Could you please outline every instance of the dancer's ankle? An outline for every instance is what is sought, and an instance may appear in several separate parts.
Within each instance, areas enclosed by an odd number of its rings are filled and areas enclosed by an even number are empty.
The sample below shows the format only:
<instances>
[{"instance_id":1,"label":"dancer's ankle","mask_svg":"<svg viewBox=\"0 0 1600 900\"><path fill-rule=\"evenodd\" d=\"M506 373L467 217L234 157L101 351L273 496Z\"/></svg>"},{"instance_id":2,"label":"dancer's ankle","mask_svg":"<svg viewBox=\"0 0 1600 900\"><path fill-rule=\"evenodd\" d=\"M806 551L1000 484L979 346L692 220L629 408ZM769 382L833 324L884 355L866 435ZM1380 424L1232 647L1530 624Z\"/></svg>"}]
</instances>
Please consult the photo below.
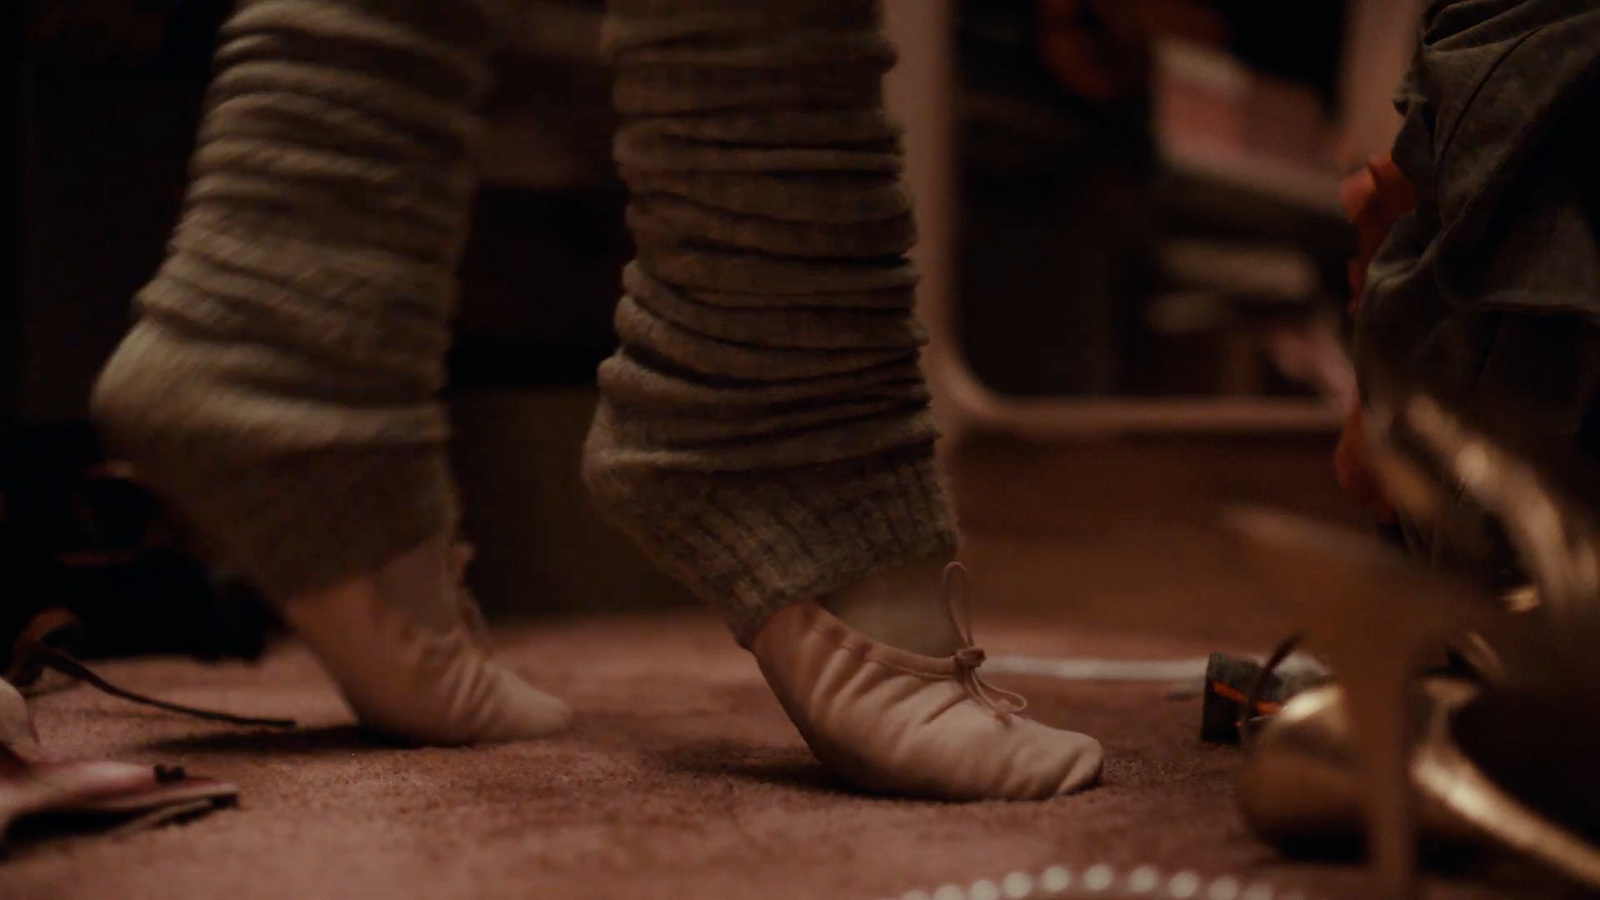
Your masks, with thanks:
<instances>
[{"instance_id":1,"label":"dancer's ankle","mask_svg":"<svg viewBox=\"0 0 1600 900\"><path fill-rule=\"evenodd\" d=\"M837 618L874 640L920 655L938 657L949 656L965 643L950 613L943 583L944 571L950 560L941 556L910 561L894 568L878 572L822 600L822 605Z\"/></svg>"}]
</instances>

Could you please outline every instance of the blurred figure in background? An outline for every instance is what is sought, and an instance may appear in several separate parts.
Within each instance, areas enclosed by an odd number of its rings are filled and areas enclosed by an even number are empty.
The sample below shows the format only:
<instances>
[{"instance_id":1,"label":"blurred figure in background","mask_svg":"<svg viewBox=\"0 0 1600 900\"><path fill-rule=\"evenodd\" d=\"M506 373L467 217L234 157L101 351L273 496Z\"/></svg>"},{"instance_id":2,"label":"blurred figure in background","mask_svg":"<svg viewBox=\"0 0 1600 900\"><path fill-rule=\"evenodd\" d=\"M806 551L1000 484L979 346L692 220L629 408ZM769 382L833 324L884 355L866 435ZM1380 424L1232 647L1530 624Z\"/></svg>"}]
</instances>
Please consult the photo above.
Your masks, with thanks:
<instances>
[{"instance_id":1,"label":"blurred figure in background","mask_svg":"<svg viewBox=\"0 0 1600 900\"><path fill-rule=\"evenodd\" d=\"M1585 2L1456 0L1428 5L1413 63L1395 98L1404 121L1392 151L1346 183L1345 205L1361 234L1359 258L1352 268L1357 362L1365 401L1389 405L1418 392L1435 398L1490 438L1531 460L1560 489L1592 507L1590 480L1600 457L1600 406L1597 401L1600 334L1594 326L1600 289L1600 244L1595 231L1595 85L1600 66L1593 40L1600 10ZM1437 561L1498 573L1518 563L1465 499L1450 514L1407 539ZM1384 522L1401 522L1366 462L1362 412L1347 426L1338 461L1342 478Z\"/></svg>"}]
</instances>

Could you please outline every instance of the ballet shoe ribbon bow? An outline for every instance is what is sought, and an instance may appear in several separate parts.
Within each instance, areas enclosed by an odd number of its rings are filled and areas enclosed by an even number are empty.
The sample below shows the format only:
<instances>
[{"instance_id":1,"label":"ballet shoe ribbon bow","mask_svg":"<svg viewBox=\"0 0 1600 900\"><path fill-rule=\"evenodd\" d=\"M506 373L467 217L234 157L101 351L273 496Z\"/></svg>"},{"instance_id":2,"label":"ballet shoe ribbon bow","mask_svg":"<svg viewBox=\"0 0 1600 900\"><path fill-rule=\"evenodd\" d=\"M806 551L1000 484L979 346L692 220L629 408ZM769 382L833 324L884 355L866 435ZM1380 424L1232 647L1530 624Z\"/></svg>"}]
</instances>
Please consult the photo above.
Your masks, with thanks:
<instances>
[{"instance_id":1,"label":"ballet shoe ribbon bow","mask_svg":"<svg viewBox=\"0 0 1600 900\"><path fill-rule=\"evenodd\" d=\"M951 655L956 668L956 679L972 699L988 709L1003 722L1008 722L1012 717L1026 709L1027 701L1021 695L989 685L977 672L986 659L985 651L975 645L966 600L968 578L966 569L958 562L952 562L944 569L944 592L947 610L952 624L966 644Z\"/></svg>"}]
</instances>

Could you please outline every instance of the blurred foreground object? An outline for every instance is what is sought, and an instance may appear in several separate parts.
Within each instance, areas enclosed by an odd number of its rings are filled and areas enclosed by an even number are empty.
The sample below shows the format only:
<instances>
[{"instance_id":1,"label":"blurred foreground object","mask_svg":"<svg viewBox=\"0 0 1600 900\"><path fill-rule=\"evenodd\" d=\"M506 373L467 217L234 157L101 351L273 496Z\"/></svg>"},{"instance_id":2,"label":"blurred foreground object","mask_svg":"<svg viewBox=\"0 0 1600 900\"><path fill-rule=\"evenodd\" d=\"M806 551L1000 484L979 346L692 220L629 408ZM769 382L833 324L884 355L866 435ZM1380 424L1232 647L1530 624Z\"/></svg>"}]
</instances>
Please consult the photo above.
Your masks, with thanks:
<instances>
[{"instance_id":1,"label":"blurred foreground object","mask_svg":"<svg viewBox=\"0 0 1600 900\"><path fill-rule=\"evenodd\" d=\"M1351 789L1351 751L1383 779L1367 815L1366 844L1393 888L1410 888L1409 801L1419 801L1423 834L1439 840L1510 850L1589 888L1600 889L1600 779L1586 735L1600 720L1600 436L1595 321L1600 269L1593 216L1596 89L1600 80L1592 39L1600 14L1592 4L1461 2L1429 4L1412 68L1396 92L1404 121L1391 153L1348 181L1342 200L1361 242L1350 272L1363 407L1352 415L1337 455L1341 480L1399 529L1415 570L1458 585L1433 600L1457 626L1439 637L1464 665L1451 675L1395 680L1388 715L1373 716L1386 702L1358 665L1336 672L1343 684L1298 696L1262 734L1240 796L1257 831L1287 847L1361 832ZM1417 648L1374 635L1367 661L1415 672ZM1398 607L1405 598L1397 580L1364 588ZM1478 614L1468 601L1474 593L1500 597L1497 609ZM1383 727L1388 750L1366 731L1373 722Z\"/></svg>"},{"instance_id":2,"label":"blurred foreground object","mask_svg":"<svg viewBox=\"0 0 1600 900\"><path fill-rule=\"evenodd\" d=\"M1406 780L1417 806L1420 837L1431 845L1504 851L1530 860L1589 889L1600 889L1600 773L1584 735L1600 723L1600 664L1593 651L1600 638L1600 535L1592 504L1562 492L1533 463L1508 451L1429 398L1420 395L1396 401L1378 395L1365 431L1368 463L1403 517L1435 545L1448 545L1453 568L1482 583L1498 574L1494 566L1462 566L1487 555L1473 540L1485 523L1503 538L1505 552L1517 560L1537 601L1522 590L1512 592L1497 615L1480 617L1445 639L1461 664L1451 673L1429 675L1405 687ZM1353 724L1350 698L1340 685L1315 688L1291 699L1253 741L1238 792L1247 821L1258 835L1291 853L1323 852L1362 844L1362 806L1354 750L1365 738ZM1464 536L1459 510L1468 505L1479 511Z\"/></svg>"},{"instance_id":3,"label":"blurred foreground object","mask_svg":"<svg viewBox=\"0 0 1600 900\"><path fill-rule=\"evenodd\" d=\"M64 758L51 753L41 745L24 698L8 683L0 680L0 855L17 846L62 833L80 833L84 831L124 832L193 819L237 802L238 788L226 782L188 776L182 767L154 766L101 760Z\"/></svg>"}]
</instances>

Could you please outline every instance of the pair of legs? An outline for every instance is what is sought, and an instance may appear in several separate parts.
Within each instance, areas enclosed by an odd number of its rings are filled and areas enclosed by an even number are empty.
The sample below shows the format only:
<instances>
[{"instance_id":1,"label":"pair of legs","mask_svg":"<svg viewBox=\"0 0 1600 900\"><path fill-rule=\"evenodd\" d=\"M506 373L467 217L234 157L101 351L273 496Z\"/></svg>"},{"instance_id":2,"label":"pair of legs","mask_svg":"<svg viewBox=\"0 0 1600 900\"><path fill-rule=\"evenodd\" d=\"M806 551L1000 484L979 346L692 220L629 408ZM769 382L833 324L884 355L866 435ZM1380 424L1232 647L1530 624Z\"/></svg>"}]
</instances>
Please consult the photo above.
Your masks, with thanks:
<instances>
[{"instance_id":1,"label":"pair of legs","mask_svg":"<svg viewBox=\"0 0 1600 900\"><path fill-rule=\"evenodd\" d=\"M882 110L881 77L893 61L875 0L612 0L605 37L616 65L617 159L632 194L627 221L638 248L615 319L623 346L599 371L602 400L587 444L584 476L601 508L656 562L723 614L819 757L861 787L948 798L1053 796L1093 782L1101 755L1093 740L1026 721L974 674L981 657L940 594L958 534L933 461L934 426L916 359L923 337L912 311L916 273L905 256L916 236L897 129ZM93 407L111 442L215 548L281 605L368 725L414 741L463 742L534 737L565 725L569 711L496 665L465 624L454 547L456 512L440 393L456 290L454 274L475 186L471 160L490 52L514 11L485 0L249 0L225 28L183 218L161 271L139 296L140 320L100 377ZM562 302L542 295L530 270L528 303Z\"/></svg>"}]
</instances>

